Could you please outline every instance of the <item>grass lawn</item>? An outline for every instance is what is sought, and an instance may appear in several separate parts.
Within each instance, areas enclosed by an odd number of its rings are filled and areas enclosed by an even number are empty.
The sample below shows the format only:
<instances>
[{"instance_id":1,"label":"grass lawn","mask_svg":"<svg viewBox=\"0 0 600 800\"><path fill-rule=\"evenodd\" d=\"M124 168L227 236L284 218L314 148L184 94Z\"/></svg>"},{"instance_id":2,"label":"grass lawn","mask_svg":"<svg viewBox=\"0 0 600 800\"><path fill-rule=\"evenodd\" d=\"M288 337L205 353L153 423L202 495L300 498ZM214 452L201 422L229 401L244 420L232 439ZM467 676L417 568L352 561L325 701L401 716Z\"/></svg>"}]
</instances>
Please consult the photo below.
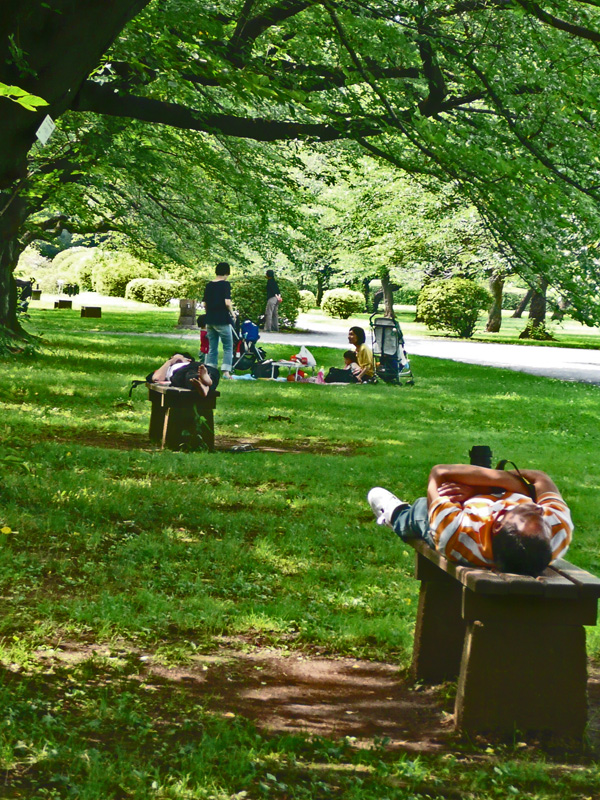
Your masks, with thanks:
<instances>
[{"instance_id":1,"label":"grass lawn","mask_svg":"<svg viewBox=\"0 0 600 800\"><path fill-rule=\"evenodd\" d=\"M141 303L114 298L101 297L91 292L74 298L74 310L55 312L53 305L54 297L45 295L41 301L32 302L31 307L35 328L40 332L102 332L173 333L179 312L178 307L157 308ZM567 317L563 322L548 322L547 326L557 341L543 342L534 342L517 338L526 325L527 318L513 319L511 311L504 311L501 332L491 334L485 332L487 314L481 314L473 337L473 341L480 341L519 344L525 346L552 346L600 349L600 329L585 326ZM358 314L346 321L334 320L319 309L314 309L306 314L300 314L297 324L299 329L308 328L314 325L345 329L351 325L360 325L368 329L369 314ZM414 306L396 306L397 317L405 336L436 338L450 336L447 332L430 330L423 324L414 321ZM82 304L102 306L102 318L81 318L79 309Z\"/></svg>"},{"instance_id":2,"label":"grass lawn","mask_svg":"<svg viewBox=\"0 0 600 800\"><path fill-rule=\"evenodd\" d=\"M369 750L354 749L351 741L259 733L248 721L208 712L182 683L161 692L147 680L138 652L148 653L167 667L219 652L225 640L231 648L277 647L289 652L390 660L404 669L410 655L418 586L412 576L413 557L393 534L375 526L364 497L371 486L381 483L409 500L421 494L432 463L464 461L472 444L490 444L495 455L550 472L571 506L577 529L569 560L600 573L597 451L600 437L598 387L418 357L411 359L417 382L414 387L364 386L337 387L237 381L223 382L216 417L217 436L286 445L292 452L190 453L157 452L145 442L150 409L142 387L128 400L129 381L141 377L173 351L173 339L100 335L90 326L117 329L115 317L85 320L32 308L32 326L44 331L46 343L36 357L0 361L0 529L0 758L5 775L0 796L79 798L390 798L459 797L591 798L600 794L599 768L566 757L551 759L530 748L456 743L456 751L416 755L388 751L380 740ZM118 324L135 332L171 330L173 312L123 311ZM87 657L73 664L49 662L44 656L65 641L87 649ZM339 362L339 351L322 349L314 354L326 366ZM600 637L590 630L590 656L599 655ZM288 355L290 347L269 345L269 356ZM99 643L122 653L118 658L98 654Z\"/></svg>"}]
</instances>

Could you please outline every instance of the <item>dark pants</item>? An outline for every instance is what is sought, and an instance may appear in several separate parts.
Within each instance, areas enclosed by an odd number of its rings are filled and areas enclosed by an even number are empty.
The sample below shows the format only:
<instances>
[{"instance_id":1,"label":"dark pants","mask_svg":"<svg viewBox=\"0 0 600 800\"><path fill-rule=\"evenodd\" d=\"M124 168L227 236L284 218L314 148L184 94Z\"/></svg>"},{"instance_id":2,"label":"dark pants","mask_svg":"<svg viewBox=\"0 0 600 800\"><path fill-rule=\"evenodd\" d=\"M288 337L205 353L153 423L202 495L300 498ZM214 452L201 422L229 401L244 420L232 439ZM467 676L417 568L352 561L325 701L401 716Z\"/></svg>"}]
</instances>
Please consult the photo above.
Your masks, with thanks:
<instances>
[{"instance_id":1,"label":"dark pants","mask_svg":"<svg viewBox=\"0 0 600 800\"><path fill-rule=\"evenodd\" d=\"M325 379L325 383L355 383L359 382L350 370L331 367Z\"/></svg>"},{"instance_id":2,"label":"dark pants","mask_svg":"<svg viewBox=\"0 0 600 800\"><path fill-rule=\"evenodd\" d=\"M412 539L422 539L432 547L435 547L429 524L427 499L424 496L416 500L412 505L408 505L401 508L393 521L393 530L404 541Z\"/></svg>"}]
</instances>

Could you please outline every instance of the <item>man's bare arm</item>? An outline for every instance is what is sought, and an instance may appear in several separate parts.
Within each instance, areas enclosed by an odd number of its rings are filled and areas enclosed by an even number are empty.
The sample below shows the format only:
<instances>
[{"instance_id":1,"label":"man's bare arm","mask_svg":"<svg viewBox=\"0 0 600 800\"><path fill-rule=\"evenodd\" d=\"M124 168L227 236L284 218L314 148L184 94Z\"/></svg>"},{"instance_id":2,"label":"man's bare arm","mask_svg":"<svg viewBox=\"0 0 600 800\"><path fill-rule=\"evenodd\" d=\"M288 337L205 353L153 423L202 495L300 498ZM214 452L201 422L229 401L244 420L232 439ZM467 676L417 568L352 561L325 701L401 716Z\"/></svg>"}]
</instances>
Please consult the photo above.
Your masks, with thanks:
<instances>
[{"instance_id":1,"label":"man's bare arm","mask_svg":"<svg viewBox=\"0 0 600 800\"><path fill-rule=\"evenodd\" d=\"M496 487L509 491L523 493L525 487L515 471L496 470L472 465L454 464L452 465L437 465L432 469L429 477L427 498L429 505L440 496L439 491L440 486L445 483L457 483L470 487L484 490L488 488ZM547 492L554 492L560 494L552 479L544 472L536 470L521 470L521 474L534 485L538 495Z\"/></svg>"}]
</instances>

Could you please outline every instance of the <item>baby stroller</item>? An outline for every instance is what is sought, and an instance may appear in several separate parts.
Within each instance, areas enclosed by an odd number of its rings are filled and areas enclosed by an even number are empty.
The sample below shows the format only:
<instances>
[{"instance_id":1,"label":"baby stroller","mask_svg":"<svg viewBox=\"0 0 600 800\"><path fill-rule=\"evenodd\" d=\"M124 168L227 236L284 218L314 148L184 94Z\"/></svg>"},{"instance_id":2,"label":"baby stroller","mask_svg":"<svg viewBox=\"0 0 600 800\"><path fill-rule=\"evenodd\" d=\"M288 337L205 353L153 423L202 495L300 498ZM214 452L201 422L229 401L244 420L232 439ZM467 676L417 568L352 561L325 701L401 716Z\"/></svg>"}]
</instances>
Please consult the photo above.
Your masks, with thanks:
<instances>
[{"instance_id":1,"label":"baby stroller","mask_svg":"<svg viewBox=\"0 0 600 800\"><path fill-rule=\"evenodd\" d=\"M233 358L232 371L242 371L251 369L255 364L265 360L266 354L263 348L257 345L259 337L259 327L250 320L246 320L240 325L238 316L235 322L232 326L233 344L234 354Z\"/></svg>"},{"instance_id":2,"label":"baby stroller","mask_svg":"<svg viewBox=\"0 0 600 800\"><path fill-rule=\"evenodd\" d=\"M376 369L376 377L387 383L399 385L402 379L406 379L407 385L414 385L414 378L404 346L404 338L400 327L396 320L386 317L376 317L374 313L370 318L373 354L378 365Z\"/></svg>"}]
</instances>

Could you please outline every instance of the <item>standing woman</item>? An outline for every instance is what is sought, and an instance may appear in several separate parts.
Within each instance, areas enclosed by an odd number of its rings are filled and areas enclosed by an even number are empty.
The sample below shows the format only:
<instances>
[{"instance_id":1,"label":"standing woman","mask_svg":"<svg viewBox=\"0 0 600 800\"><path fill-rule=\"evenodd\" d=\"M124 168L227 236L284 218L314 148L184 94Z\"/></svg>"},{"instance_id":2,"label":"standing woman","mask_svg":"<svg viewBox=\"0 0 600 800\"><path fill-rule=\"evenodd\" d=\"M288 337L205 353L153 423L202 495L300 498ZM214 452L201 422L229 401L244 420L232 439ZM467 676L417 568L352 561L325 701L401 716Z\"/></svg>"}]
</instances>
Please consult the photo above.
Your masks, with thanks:
<instances>
[{"instance_id":1,"label":"standing woman","mask_svg":"<svg viewBox=\"0 0 600 800\"><path fill-rule=\"evenodd\" d=\"M231 299L231 285L227 279L230 274L230 268L228 262L219 262L215 270L216 278L206 284L203 300L206 313L206 327L209 344L209 351L205 361L206 365L216 368L218 363L218 348L220 339L223 348L222 377L226 379L231 378L233 350L233 343L231 325L232 304Z\"/></svg>"},{"instance_id":2,"label":"standing woman","mask_svg":"<svg viewBox=\"0 0 600 800\"><path fill-rule=\"evenodd\" d=\"M282 299L277 282L274 276L274 272L271 268L266 271L267 283L267 300L265 312L264 331L279 331L278 314L278 306Z\"/></svg>"},{"instance_id":3,"label":"standing woman","mask_svg":"<svg viewBox=\"0 0 600 800\"><path fill-rule=\"evenodd\" d=\"M354 326L349 329L348 342L355 347L356 355L356 359L361 371L356 374L356 378L360 381L364 381L373 377L374 373L374 362L372 350L365 344L366 336L364 329L358 326Z\"/></svg>"}]
</instances>

